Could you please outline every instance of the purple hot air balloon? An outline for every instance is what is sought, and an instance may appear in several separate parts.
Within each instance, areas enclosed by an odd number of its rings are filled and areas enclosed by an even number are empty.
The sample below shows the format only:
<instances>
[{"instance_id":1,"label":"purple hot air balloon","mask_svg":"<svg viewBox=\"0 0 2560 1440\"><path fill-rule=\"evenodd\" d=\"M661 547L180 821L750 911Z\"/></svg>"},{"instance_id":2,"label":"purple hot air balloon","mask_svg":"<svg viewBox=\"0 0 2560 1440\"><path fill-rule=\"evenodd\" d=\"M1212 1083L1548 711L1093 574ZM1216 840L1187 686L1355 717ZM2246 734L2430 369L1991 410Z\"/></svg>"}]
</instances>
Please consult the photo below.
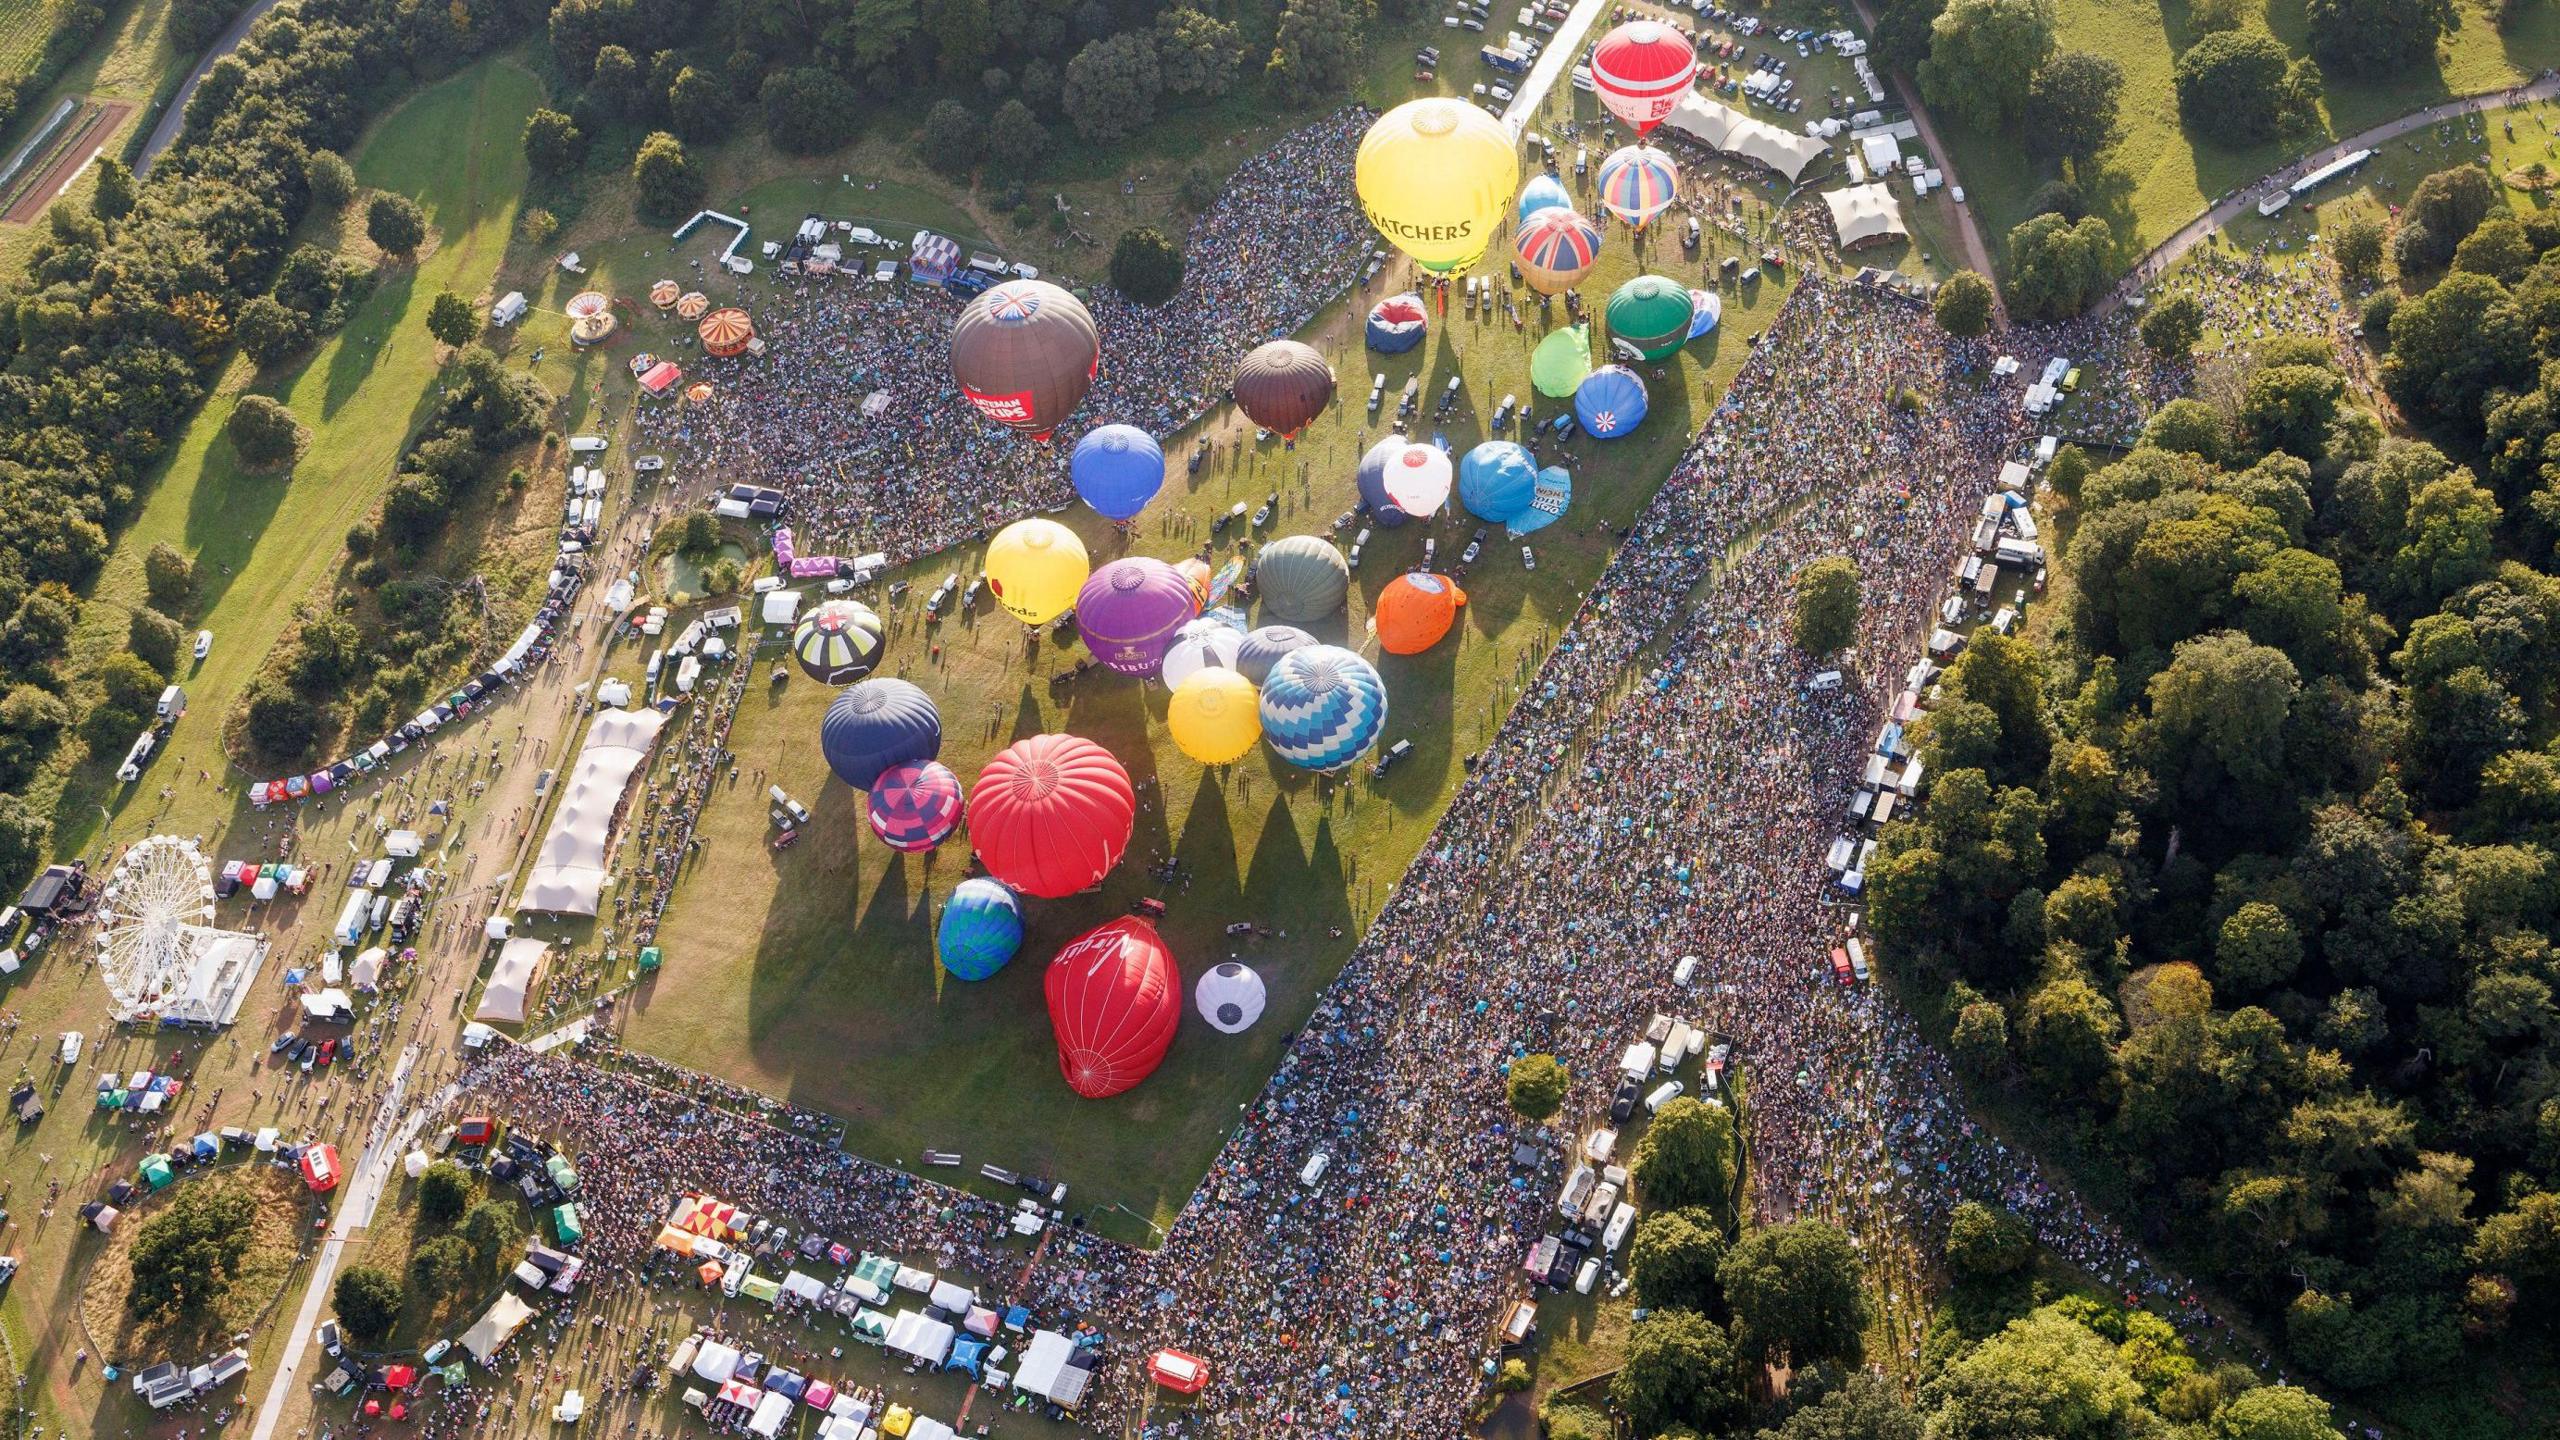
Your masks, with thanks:
<instances>
[{"instance_id":1,"label":"purple hot air balloon","mask_svg":"<svg viewBox=\"0 0 2560 1440\"><path fill-rule=\"evenodd\" d=\"M1093 655L1106 667L1121 674L1140 676L1154 675L1180 627L1197 616L1195 593L1189 580L1167 563L1148 557L1126 557L1101 566L1087 580L1077 596L1076 623L1079 634Z\"/></svg>"},{"instance_id":2,"label":"purple hot air balloon","mask_svg":"<svg viewBox=\"0 0 2560 1440\"><path fill-rule=\"evenodd\" d=\"M960 823L964 807L963 789L956 775L939 762L908 761L883 771L868 793L868 820L876 836L893 849L913 853L932 849L950 836Z\"/></svg>"}]
</instances>

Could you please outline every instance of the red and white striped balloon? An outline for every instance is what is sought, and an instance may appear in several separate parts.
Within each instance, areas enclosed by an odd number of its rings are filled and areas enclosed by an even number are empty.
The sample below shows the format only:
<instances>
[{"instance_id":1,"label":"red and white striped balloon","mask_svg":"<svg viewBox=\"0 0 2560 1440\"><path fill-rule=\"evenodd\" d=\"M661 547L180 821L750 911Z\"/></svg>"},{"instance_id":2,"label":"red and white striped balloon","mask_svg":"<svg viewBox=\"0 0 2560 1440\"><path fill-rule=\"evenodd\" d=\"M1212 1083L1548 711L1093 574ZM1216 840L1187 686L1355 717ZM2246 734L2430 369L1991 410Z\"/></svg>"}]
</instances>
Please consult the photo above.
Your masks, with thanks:
<instances>
[{"instance_id":1,"label":"red and white striped balloon","mask_svg":"<svg viewBox=\"0 0 2560 1440\"><path fill-rule=\"evenodd\" d=\"M1651 20L1636 20L1617 26L1594 47L1590 66L1593 82L1605 107L1615 117L1633 127L1639 136L1647 135L1672 113L1681 99L1690 92L1698 68L1695 50L1687 38L1666 24Z\"/></svg>"}]
</instances>

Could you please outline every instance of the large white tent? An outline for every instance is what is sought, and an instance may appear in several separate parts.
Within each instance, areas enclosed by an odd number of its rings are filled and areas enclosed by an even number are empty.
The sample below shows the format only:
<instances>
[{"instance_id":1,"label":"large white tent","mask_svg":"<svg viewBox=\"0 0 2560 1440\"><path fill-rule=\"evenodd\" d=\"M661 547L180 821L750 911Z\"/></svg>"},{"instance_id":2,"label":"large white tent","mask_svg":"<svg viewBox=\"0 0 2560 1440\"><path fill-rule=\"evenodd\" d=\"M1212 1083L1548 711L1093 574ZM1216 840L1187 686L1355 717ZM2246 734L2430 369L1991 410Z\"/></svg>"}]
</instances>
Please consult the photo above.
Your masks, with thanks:
<instances>
[{"instance_id":1,"label":"large white tent","mask_svg":"<svg viewBox=\"0 0 2560 1440\"><path fill-rule=\"evenodd\" d=\"M1692 92L1684 96L1663 124L1719 152L1755 163L1779 174L1792 183L1829 150L1826 141L1784 130Z\"/></svg>"},{"instance_id":2,"label":"large white tent","mask_svg":"<svg viewBox=\"0 0 2560 1440\"><path fill-rule=\"evenodd\" d=\"M1827 192L1825 196L1842 248L1849 249L1907 235L1897 202L1886 185L1875 183Z\"/></svg>"},{"instance_id":3,"label":"large white tent","mask_svg":"<svg viewBox=\"0 0 2560 1440\"><path fill-rule=\"evenodd\" d=\"M477 1021L520 1023L526 1018L528 997L537 975L539 965L548 947L547 942L530 938L517 938L506 941L473 1017Z\"/></svg>"},{"instance_id":4,"label":"large white tent","mask_svg":"<svg viewBox=\"0 0 2560 1440\"><path fill-rule=\"evenodd\" d=\"M1090 1381L1090 1371L1067 1364L1074 1354L1074 1343L1060 1332L1041 1330L1033 1333L1013 1378L1015 1389L1070 1408L1079 1403Z\"/></svg>"},{"instance_id":5,"label":"large white tent","mask_svg":"<svg viewBox=\"0 0 2560 1440\"><path fill-rule=\"evenodd\" d=\"M950 1324L934 1320L919 1311L903 1310L896 1313L885 1341L886 1348L921 1362L938 1366L946 1359L950 1351L955 1331Z\"/></svg>"},{"instance_id":6,"label":"large white tent","mask_svg":"<svg viewBox=\"0 0 2560 1440\"><path fill-rule=\"evenodd\" d=\"M613 818L631 777L641 767L667 716L656 709L602 711L591 725L549 831L529 873L519 904L520 909L562 914L597 915L606 875Z\"/></svg>"},{"instance_id":7,"label":"large white tent","mask_svg":"<svg viewBox=\"0 0 2560 1440\"><path fill-rule=\"evenodd\" d=\"M485 1367L491 1364L492 1358L507 1341L535 1312L511 1292L503 1292L490 1308L461 1338L460 1345Z\"/></svg>"}]
</instances>

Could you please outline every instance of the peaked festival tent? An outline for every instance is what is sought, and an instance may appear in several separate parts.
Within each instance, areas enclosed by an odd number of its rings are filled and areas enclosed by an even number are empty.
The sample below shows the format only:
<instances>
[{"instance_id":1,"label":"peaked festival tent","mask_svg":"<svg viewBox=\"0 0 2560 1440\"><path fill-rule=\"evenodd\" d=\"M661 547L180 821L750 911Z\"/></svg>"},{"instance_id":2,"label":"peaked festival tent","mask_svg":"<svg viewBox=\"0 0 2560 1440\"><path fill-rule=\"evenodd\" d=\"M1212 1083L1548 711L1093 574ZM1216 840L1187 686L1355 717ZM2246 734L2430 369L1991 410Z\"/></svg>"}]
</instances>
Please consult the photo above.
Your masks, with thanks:
<instances>
[{"instance_id":1,"label":"peaked festival tent","mask_svg":"<svg viewBox=\"0 0 2560 1440\"><path fill-rule=\"evenodd\" d=\"M630 778L640 768L668 716L653 708L636 711L609 710L599 714L589 729L553 823L532 866L518 904L521 909L563 914L596 916L607 871L608 844L614 817Z\"/></svg>"},{"instance_id":2,"label":"peaked festival tent","mask_svg":"<svg viewBox=\"0 0 2560 1440\"><path fill-rule=\"evenodd\" d=\"M1681 100L1663 124L1717 151L1770 169L1794 184L1817 160L1827 155L1829 146L1822 140L1790 132L1748 116L1693 92Z\"/></svg>"},{"instance_id":3,"label":"peaked festival tent","mask_svg":"<svg viewBox=\"0 0 2560 1440\"><path fill-rule=\"evenodd\" d=\"M504 1292L461 1338L460 1346L484 1367L489 1367L495 1354L535 1312L511 1292Z\"/></svg>"},{"instance_id":4,"label":"peaked festival tent","mask_svg":"<svg viewBox=\"0 0 2560 1440\"><path fill-rule=\"evenodd\" d=\"M528 998L549 943L538 939L516 938L508 941L502 949L473 1018L483 1022L522 1023L526 1016Z\"/></svg>"},{"instance_id":5,"label":"peaked festival tent","mask_svg":"<svg viewBox=\"0 0 2560 1440\"><path fill-rule=\"evenodd\" d=\"M1896 200L1886 184L1874 183L1827 192L1824 196L1842 247L1848 249L1908 236Z\"/></svg>"}]
</instances>

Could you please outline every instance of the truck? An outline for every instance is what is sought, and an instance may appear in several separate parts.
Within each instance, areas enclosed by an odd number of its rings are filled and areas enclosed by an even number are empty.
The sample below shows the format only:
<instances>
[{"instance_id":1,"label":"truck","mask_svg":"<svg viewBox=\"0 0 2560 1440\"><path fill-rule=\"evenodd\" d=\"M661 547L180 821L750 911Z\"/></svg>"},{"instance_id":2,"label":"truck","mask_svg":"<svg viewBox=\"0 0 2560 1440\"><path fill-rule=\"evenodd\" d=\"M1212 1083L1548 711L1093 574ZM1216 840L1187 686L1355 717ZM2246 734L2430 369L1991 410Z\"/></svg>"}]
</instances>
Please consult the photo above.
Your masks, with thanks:
<instances>
[{"instance_id":1,"label":"truck","mask_svg":"<svg viewBox=\"0 0 2560 1440\"><path fill-rule=\"evenodd\" d=\"M1527 73L1530 63L1526 56L1510 50L1487 46L1480 49L1480 56L1487 65L1505 74L1520 75Z\"/></svg>"}]
</instances>

